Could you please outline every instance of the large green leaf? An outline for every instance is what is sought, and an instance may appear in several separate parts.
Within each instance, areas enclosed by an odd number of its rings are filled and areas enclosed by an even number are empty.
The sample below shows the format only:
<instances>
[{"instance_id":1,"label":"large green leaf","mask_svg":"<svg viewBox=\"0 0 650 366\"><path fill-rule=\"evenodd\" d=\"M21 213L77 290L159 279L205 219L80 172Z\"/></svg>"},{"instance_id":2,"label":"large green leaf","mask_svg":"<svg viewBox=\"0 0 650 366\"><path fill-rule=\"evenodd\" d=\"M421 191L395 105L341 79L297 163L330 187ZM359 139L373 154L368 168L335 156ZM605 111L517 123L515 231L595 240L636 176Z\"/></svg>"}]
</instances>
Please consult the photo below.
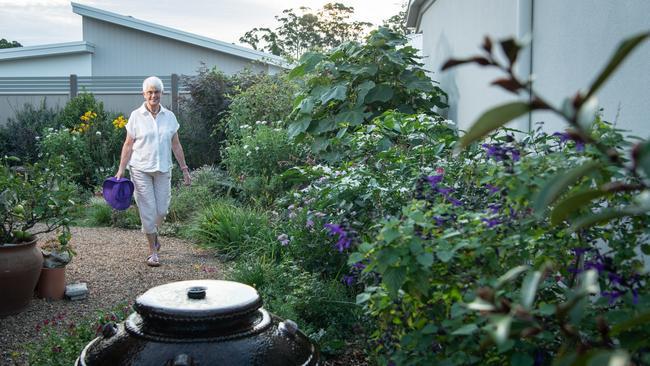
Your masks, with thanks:
<instances>
[{"instance_id":1,"label":"large green leaf","mask_svg":"<svg viewBox=\"0 0 650 366\"><path fill-rule=\"evenodd\" d=\"M383 83L377 85L369 91L365 99L365 103L371 103L377 101L386 102L392 98L394 94L393 88L387 84Z\"/></svg>"},{"instance_id":2,"label":"large green leaf","mask_svg":"<svg viewBox=\"0 0 650 366\"><path fill-rule=\"evenodd\" d=\"M646 31L631 37L621 42L617 50L611 58L606 66L596 79L589 89L588 93L584 98L584 100L588 100L591 96L595 94L598 90L615 70L616 70L629 54L631 52L642 42L647 38L650 37L650 32Z\"/></svg>"},{"instance_id":3,"label":"large green leaf","mask_svg":"<svg viewBox=\"0 0 650 366\"><path fill-rule=\"evenodd\" d=\"M308 131L313 133L317 135L322 133L331 131L335 130L338 126L335 120L328 118L319 121L309 128Z\"/></svg>"},{"instance_id":4,"label":"large green leaf","mask_svg":"<svg viewBox=\"0 0 650 366\"><path fill-rule=\"evenodd\" d=\"M367 80L360 84L356 87L357 93L356 107L363 105L365 99L368 93L371 89L375 87L376 84L372 81L371 80Z\"/></svg>"},{"instance_id":5,"label":"large green leaf","mask_svg":"<svg viewBox=\"0 0 650 366\"><path fill-rule=\"evenodd\" d=\"M543 278L541 271L533 271L528 274L524 280L522 284L521 293L521 304L526 308L530 308L534 301L539 285Z\"/></svg>"},{"instance_id":6,"label":"large green leaf","mask_svg":"<svg viewBox=\"0 0 650 366\"><path fill-rule=\"evenodd\" d=\"M533 208L540 214L552 203L572 184L585 175L597 169L601 165L596 161L590 161L582 165L576 167L567 171L562 171L557 174L546 182L535 198Z\"/></svg>"},{"instance_id":7,"label":"large green leaf","mask_svg":"<svg viewBox=\"0 0 650 366\"><path fill-rule=\"evenodd\" d=\"M390 267L383 273L382 280L386 287L391 297L396 298L399 290L405 282L406 278L406 269L403 267Z\"/></svg>"},{"instance_id":8,"label":"large green leaf","mask_svg":"<svg viewBox=\"0 0 650 366\"><path fill-rule=\"evenodd\" d=\"M288 75L289 79L300 77L307 73L311 72L319 62L325 58L325 55L319 53L309 52L302 56L300 60L300 64L292 70L290 72Z\"/></svg>"},{"instance_id":9,"label":"large green leaf","mask_svg":"<svg viewBox=\"0 0 650 366\"><path fill-rule=\"evenodd\" d=\"M644 213L648 211L647 208L635 206L631 206L623 208L613 208L605 209L596 214L592 214L576 219L574 223L571 227L571 231L575 231L598 224L607 222L619 218L636 216Z\"/></svg>"},{"instance_id":10,"label":"large green leaf","mask_svg":"<svg viewBox=\"0 0 650 366\"><path fill-rule=\"evenodd\" d=\"M647 323L650 323L650 310L647 310L632 318L622 322L618 323L611 328L611 335L615 336L625 331L629 330L633 328L642 326Z\"/></svg>"},{"instance_id":11,"label":"large green leaf","mask_svg":"<svg viewBox=\"0 0 650 366\"><path fill-rule=\"evenodd\" d=\"M306 116L298 120L293 122L289 125L288 130L288 134L289 138L293 139L294 138L303 132L307 130L309 126L311 121L311 117L307 116Z\"/></svg>"},{"instance_id":12,"label":"large green leaf","mask_svg":"<svg viewBox=\"0 0 650 366\"><path fill-rule=\"evenodd\" d=\"M473 142L478 140L514 119L528 113L531 109L528 103L520 102L513 102L507 104L501 105L487 111L474 123L466 134L462 136L459 142L459 147L461 150Z\"/></svg>"},{"instance_id":13,"label":"large green leaf","mask_svg":"<svg viewBox=\"0 0 650 366\"><path fill-rule=\"evenodd\" d=\"M337 123L348 123L353 126L359 125L359 124L363 123L364 119L363 107L350 110L345 110L336 115L335 120Z\"/></svg>"},{"instance_id":14,"label":"large green leaf","mask_svg":"<svg viewBox=\"0 0 650 366\"><path fill-rule=\"evenodd\" d=\"M599 189L580 192L572 195L559 202L552 211L550 217L552 225L558 225L571 214L584 206L588 203L595 199L609 194L609 192Z\"/></svg>"},{"instance_id":15,"label":"large green leaf","mask_svg":"<svg viewBox=\"0 0 650 366\"><path fill-rule=\"evenodd\" d=\"M338 84L329 89L327 92L323 93L320 99L323 104L327 103L331 100L340 100L342 101L346 99L347 86L343 84Z\"/></svg>"},{"instance_id":16,"label":"large green leaf","mask_svg":"<svg viewBox=\"0 0 650 366\"><path fill-rule=\"evenodd\" d=\"M311 97L307 97L302 100L298 106L300 113L307 114L311 113L313 111L314 105L314 99Z\"/></svg>"}]
</instances>

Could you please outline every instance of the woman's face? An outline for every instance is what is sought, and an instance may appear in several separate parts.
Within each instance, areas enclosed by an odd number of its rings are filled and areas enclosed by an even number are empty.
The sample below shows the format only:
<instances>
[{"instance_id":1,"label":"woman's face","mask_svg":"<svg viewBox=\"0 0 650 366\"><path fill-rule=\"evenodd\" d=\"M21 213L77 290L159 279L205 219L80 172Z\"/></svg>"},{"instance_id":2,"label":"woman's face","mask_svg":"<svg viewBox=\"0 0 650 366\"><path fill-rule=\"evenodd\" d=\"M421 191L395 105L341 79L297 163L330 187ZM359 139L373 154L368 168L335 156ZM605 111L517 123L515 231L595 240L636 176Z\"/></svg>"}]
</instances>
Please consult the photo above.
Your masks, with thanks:
<instances>
[{"instance_id":1,"label":"woman's face","mask_svg":"<svg viewBox=\"0 0 650 366\"><path fill-rule=\"evenodd\" d=\"M153 110L157 109L160 103L161 92L158 90L153 86L149 86L143 93L143 95L149 109Z\"/></svg>"}]
</instances>

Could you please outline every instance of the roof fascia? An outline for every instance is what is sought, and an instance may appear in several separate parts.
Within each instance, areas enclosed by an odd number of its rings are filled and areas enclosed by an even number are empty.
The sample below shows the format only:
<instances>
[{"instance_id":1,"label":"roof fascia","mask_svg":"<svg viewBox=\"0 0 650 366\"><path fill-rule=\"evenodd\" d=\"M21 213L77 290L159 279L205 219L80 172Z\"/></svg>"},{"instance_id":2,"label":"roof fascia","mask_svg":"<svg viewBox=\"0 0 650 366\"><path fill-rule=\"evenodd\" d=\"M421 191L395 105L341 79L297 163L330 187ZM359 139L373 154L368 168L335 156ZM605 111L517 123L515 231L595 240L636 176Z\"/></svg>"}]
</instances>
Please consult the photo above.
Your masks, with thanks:
<instances>
[{"instance_id":1,"label":"roof fascia","mask_svg":"<svg viewBox=\"0 0 650 366\"><path fill-rule=\"evenodd\" d=\"M9 60L25 58L29 58L50 56L71 54L80 53L94 53L95 47L93 44L83 41L73 42L42 45L23 47L19 47L4 49L0 50L0 60Z\"/></svg>"}]
</instances>

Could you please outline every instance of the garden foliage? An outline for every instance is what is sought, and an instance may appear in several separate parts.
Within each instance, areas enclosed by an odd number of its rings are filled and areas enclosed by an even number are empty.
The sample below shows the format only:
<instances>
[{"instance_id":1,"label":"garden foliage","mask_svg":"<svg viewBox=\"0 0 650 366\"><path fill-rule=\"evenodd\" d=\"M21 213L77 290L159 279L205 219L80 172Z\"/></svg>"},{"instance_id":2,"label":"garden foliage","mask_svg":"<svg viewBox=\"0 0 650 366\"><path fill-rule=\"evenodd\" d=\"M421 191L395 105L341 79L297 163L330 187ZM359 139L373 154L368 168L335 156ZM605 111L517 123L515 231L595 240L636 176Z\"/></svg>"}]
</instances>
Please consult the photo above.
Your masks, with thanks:
<instances>
[{"instance_id":1,"label":"garden foliage","mask_svg":"<svg viewBox=\"0 0 650 366\"><path fill-rule=\"evenodd\" d=\"M435 107L442 108L446 107L446 94L432 82L419 62L416 49L406 45L406 38L385 28L380 28L370 33L365 43L353 42L344 43L327 54L309 53L302 57L299 64L290 72L289 77L303 77L305 85L295 100L288 135L301 141L306 137L311 137L311 150L333 161L343 158L341 150L345 148L349 136L347 132L353 132L357 126L367 123L389 110L396 110L403 113L431 112Z\"/></svg>"}]
</instances>

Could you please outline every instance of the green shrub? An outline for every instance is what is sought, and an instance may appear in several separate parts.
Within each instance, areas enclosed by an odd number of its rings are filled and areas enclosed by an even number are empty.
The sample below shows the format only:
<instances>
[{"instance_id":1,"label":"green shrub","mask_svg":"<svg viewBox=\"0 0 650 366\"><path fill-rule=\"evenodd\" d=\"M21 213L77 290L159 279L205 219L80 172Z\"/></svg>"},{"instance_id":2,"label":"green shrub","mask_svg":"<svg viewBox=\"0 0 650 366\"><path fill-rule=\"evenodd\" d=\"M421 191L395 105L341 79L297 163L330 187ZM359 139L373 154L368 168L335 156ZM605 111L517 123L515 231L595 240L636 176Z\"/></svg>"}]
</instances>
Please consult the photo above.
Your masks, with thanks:
<instances>
[{"instance_id":1,"label":"green shrub","mask_svg":"<svg viewBox=\"0 0 650 366\"><path fill-rule=\"evenodd\" d=\"M167 218L167 222L184 222L191 218L210 205L216 200L216 196L211 192L209 188L202 185L194 185L188 187L184 186L175 187L172 191L171 201L169 211Z\"/></svg>"},{"instance_id":2,"label":"green shrub","mask_svg":"<svg viewBox=\"0 0 650 366\"><path fill-rule=\"evenodd\" d=\"M189 89L189 96L181 99L180 105L179 122L181 126L179 130L179 136L184 148L187 164L191 167L196 167L218 163L220 159L220 147L225 138L225 126L222 120L231 102L232 97L251 86L254 81L261 76L245 71L230 77L215 68L209 69L204 66L197 71L197 75L192 77L185 77L184 82L185 88Z\"/></svg>"},{"instance_id":3,"label":"green shrub","mask_svg":"<svg viewBox=\"0 0 650 366\"><path fill-rule=\"evenodd\" d=\"M359 310L354 304L352 296L341 282L333 280L322 280L319 274L311 273L303 270L291 262L285 261L278 263L267 262L255 257L251 257L238 261L229 276L231 280L248 284L257 289L264 302L264 308L283 318L296 321L302 331L319 344L321 351L327 354L341 351L346 339L352 339L351 330L358 321Z\"/></svg>"},{"instance_id":4,"label":"green shrub","mask_svg":"<svg viewBox=\"0 0 650 366\"><path fill-rule=\"evenodd\" d=\"M296 88L295 84L287 81L283 75L263 75L249 88L234 97L225 118L224 123L227 129L227 136L229 140L239 139L248 134L258 126L255 122L262 121L267 121L274 122L283 121L290 114L292 107L292 99ZM283 122L277 127L284 127Z\"/></svg>"},{"instance_id":5,"label":"green shrub","mask_svg":"<svg viewBox=\"0 0 650 366\"><path fill-rule=\"evenodd\" d=\"M125 135L124 127L119 127L113 124L115 115L106 113L103 108L103 103L97 101L92 94L83 93L68 102L57 118L60 129L52 129L47 131L40 148L44 156L53 156L64 155L73 167L75 181L87 190L91 190L109 176L114 174L119 163L121 149Z\"/></svg>"},{"instance_id":6,"label":"green shrub","mask_svg":"<svg viewBox=\"0 0 650 366\"><path fill-rule=\"evenodd\" d=\"M191 172L192 182L192 186L202 186L208 188L213 194L229 196L236 193L239 189L232 178L228 174L227 172L215 166L205 165Z\"/></svg>"},{"instance_id":7,"label":"green shrub","mask_svg":"<svg viewBox=\"0 0 650 366\"><path fill-rule=\"evenodd\" d=\"M230 259L235 258L243 254L257 253L260 257L267 256L272 257L276 256L278 244L274 237L270 221L266 213L256 209L236 206L232 201L221 200L216 202L201 212L195 222L195 226L193 230L193 238L199 245L217 250L220 255Z\"/></svg>"},{"instance_id":8,"label":"green shrub","mask_svg":"<svg viewBox=\"0 0 650 366\"><path fill-rule=\"evenodd\" d=\"M137 207L133 205L126 210L122 211L114 210L107 204L103 198L97 197L92 197L77 216L77 220L78 224L86 226L112 227L116 227L128 229L139 229L141 225Z\"/></svg>"},{"instance_id":9,"label":"green shrub","mask_svg":"<svg viewBox=\"0 0 650 366\"><path fill-rule=\"evenodd\" d=\"M25 104L22 109L17 110L14 117L8 118L6 125L0 127L0 156L14 156L19 157L22 161L32 163L36 162L39 152L38 145L38 140L42 137L44 129L55 127L58 111L47 107L45 98L37 108L30 104Z\"/></svg>"},{"instance_id":10,"label":"green shrub","mask_svg":"<svg viewBox=\"0 0 650 366\"><path fill-rule=\"evenodd\" d=\"M28 355L29 365L34 366L72 366L84 347L93 339L101 334L101 330L104 325L110 322L116 323L125 320L132 308L125 304L108 311L98 311L94 318L89 318L77 323L67 320L64 314L60 314L50 319L45 319L36 326L36 331L39 335L39 339L26 344L24 348Z\"/></svg>"},{"instance_id":11,"label":"green shrub","mask_svg":"<svg viewBox=\"0 0 650 366\"><path fill-rule=\"evenodd\" d=\"M229 146L227 146L224 153L223 162L231 176L239 181L247 195L254 200L261 201L265 203L272 202L274 198L288 188L280 178L280 173L300 162L303 154L301 146L289 141L286 130L265 125L261 125L249 135L245 135L242 139L231 141Z\"/></svg>"}]
</instances>

